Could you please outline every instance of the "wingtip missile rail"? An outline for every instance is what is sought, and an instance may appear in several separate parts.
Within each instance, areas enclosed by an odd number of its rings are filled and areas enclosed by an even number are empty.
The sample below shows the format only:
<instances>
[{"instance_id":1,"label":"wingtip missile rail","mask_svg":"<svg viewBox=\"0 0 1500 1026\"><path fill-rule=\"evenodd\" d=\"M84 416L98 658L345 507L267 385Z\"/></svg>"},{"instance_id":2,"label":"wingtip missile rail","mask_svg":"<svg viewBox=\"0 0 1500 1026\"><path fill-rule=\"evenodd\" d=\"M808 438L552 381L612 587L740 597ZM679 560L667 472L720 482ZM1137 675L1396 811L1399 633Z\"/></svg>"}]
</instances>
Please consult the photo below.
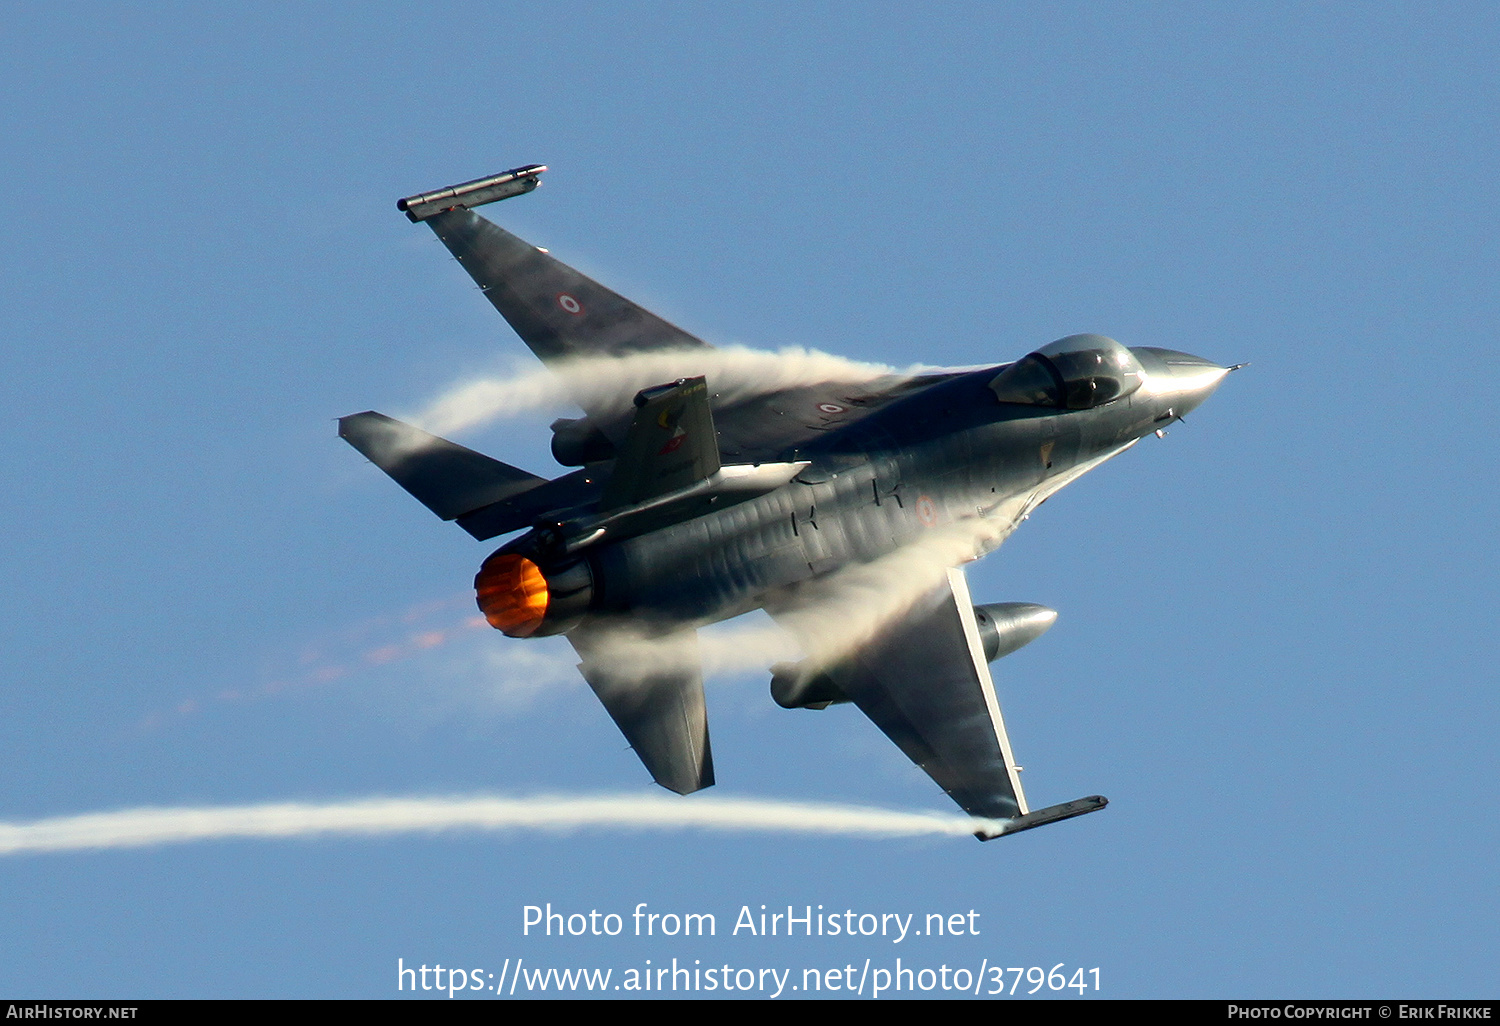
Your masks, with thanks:
<instances>
[{"instance_id":1,"label":"wingtip missile rail","mask_svg":"<svg viewBox=\"0 0 1500 1026\"><path fill-rule=\"evenodd\" d=\"M1100 810L1108 805L1108 799L1100 795L1095 795L1033 811L1010 820L999 821L998 829L985 828L975 832L975 836L982 841L986 841Z\"/></svg>"},{"instance_id":2,"label":"wingtip missile rail","mask_svg":"<svg viewBox=\"0 0 1500 1026\"><path fill-rule=\"evenodd\" d=\"M470 208L524 194L533 190L540 184L539 176L548 169L546 165L527 165L493 175L437 190L399 199L396 205L415 224L444 211L458 207Z\"/></svg>"}]
</instances>

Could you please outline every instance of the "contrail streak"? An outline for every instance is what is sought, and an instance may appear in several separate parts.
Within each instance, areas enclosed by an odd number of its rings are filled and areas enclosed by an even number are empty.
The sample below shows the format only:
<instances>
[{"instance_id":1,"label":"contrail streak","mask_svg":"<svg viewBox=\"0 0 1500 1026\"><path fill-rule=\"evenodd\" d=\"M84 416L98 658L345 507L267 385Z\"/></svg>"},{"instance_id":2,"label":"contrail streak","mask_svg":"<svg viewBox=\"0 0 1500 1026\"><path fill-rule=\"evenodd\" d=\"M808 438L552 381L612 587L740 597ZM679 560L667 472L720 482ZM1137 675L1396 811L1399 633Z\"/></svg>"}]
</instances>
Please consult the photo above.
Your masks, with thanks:
<instances>
[{"instance_id":1,"label":"contrail streak","mask_svg":"<svg viewBox=\"0 0 1500 1026\"><path fill-rule=\"evenodd\" d=\"M504 416L512 416L568 402L609 405L628 411L633 396L641 389L686 376L706 375L719 401L724 403L785 388L823 384L855 384L921 372L916 366L903 372L884 364L861 362L794 346L774 352L731 346L720 348L647 352L607 358L587 358L554 362L544 367L529 367L504 377L487 377L453 386L412 418L423 429L440 435L455 433Z\"/></svg>"},{"instance_id":2,"label":"contrail streak","mask_svg":"<svg viewBox=\"0 0 1500 1026\"><path fill-rule=\"evenodd\" d=\"M980 516L963 518L930 529L912 541L868 563L855 564L802 585L791 602L776 612L777 625L729 627L693 638L682 634L654 635L627 620L617 625L606 644L611 662L643 677L657 666L675 661L702 666L707 672L740 670L795 657L788 643L789 637L816 668L832 665L857 650L943 581L948 568L963 565L997 548L1018 526L1029 510L1071 481L1130 447L1133 441L1075 467L1034 492L1008 498Z\"/></svg>"},{"instance_id":3,"label":"contrail streak","mask_svg":"<svg viewBox=\"0 0 1500 1026\"><path fill-rule=\"evenodd\" d=\"M802 586L793 604L778 611L776 624L759 623L729 626L693 637L680 634L655 635L629 620L618 623L603 644L613 665L642 676L665 664L701 665L709 673L765 668L775 661L798 659L798 650L816 666L832 665L853 652L906 612L918 599L943 583L948 568L964 564L995 548L1016 526L1028 500L1022 496L997 508L989 517L973 517L936 527L900 548L869 563L853 565Z\"/></svg>"},{"instance_id":4,"label":"contrail streak","mask_svg":"<svg viewBox=\"0 0 1500 1026\"><path fill-rule=\"evenodd\" d=\"M978 831L998 832L1006 823L948 814L906 812L867 807L729 798L674 799L640 795L513 798L483 795L445 798L373 798L326 804L280 803L255 805L133 809L45 819L24 823L0 823L0 855L11 855L147 847L215 840L369 836L418 833L535 831L563 833L589 829L657 830L690 829L730 832L761 832L880 838L972 835Z\"/></svg>"}]
</instances>

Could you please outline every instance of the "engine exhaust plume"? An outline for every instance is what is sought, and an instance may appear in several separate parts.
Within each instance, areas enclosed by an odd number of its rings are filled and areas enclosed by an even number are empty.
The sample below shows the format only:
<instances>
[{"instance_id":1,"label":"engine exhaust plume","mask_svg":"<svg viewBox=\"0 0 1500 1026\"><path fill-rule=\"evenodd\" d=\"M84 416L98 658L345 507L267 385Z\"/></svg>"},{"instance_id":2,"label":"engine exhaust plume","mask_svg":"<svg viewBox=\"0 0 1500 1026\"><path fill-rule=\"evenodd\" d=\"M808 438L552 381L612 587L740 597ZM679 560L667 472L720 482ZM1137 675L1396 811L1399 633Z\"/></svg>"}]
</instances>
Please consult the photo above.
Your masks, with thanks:
<instances>
[{"instance_id":1,"label":"engine exhaust plume","mask_svg":"<svg viewBox=\"0 0 1500 1026\"><path fill-rule=\"evenodd\" d=\"M955 837L1002 829L1005 823L950 814L920 813L855 806L725 798L684 799L638 795L505 797L483 795L445 798L372 798L336 803L279 803L239 806L145 808L53 818L23 823L0 823L0 856L149 847L218 840L382 836L419 833L532 831L564 834L584 830L694 830L882 838L935 836Z\"/></svg>"}]
</instances>

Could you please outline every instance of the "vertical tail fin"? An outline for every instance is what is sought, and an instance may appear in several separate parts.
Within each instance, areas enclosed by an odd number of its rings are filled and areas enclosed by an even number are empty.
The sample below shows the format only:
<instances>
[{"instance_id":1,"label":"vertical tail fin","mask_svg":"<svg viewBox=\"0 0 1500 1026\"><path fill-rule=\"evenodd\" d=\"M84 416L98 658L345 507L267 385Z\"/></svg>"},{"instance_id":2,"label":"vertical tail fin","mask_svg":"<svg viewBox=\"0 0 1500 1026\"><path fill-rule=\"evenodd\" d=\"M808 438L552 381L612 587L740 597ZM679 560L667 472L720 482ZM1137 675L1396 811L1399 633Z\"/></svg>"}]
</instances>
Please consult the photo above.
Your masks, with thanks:
<instances>
[{"instance_id":1,"label":"vertical tail fin","mask_svg":"<svg viewBox=\"0 0 1500 1026\"><path fill-rule=\"evenodd\" d=\"M720 452L704 377L698 376L644 390L635 397L636 412L622 443L612 476L606 484L600 507L601 512L626 507L707 479L721 468Z\"/></svg>"}]
</instances>

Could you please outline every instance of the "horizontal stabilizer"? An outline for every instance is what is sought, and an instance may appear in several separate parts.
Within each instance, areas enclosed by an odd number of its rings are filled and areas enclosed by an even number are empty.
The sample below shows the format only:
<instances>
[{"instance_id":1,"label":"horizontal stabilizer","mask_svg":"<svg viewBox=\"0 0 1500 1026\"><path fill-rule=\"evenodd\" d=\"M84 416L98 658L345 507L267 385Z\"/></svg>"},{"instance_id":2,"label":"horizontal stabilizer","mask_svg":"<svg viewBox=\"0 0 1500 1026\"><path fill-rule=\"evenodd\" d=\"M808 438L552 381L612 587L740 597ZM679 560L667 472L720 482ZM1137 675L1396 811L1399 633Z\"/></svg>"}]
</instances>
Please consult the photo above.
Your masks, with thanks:
<instances>
[{"instance_id":1,"label":"horizontal stabilizer","mask_svg":"<svg viewBox=\"0 0 1500 1026\"><path fill-rule=\"evenodd\" d=\"M563 476L463 515L457 519L456 524L480 541L532 526L545 515L559 510L585 506L597 501L600 486L590 470L581 470Z\"/></svg>"},{"instance_id":2,"label":"horizontal stabilizer","mask_svg":"<svg viewBox=\"0 0 1500 1026\"><path fill-rule=\"evenodd\" d=\"M526 472L377 412L370 411L340 418L339 435L443 520L454 520L466 514L547 483L546 479Z\"/></svg>"},{"instance_id":3,"label":"horizontal stabilizer","mask_svg":"<svg viewBox=\"0 0 1500 1026\"><path fill-rule=\"evenodd\" d=\"M579 628L567 635L583 661L578 665L581 673L657 783L681 795L713 785L714 776L696 631L690 629L648 641L613 633L606 628Z\"/></svg>"}]
</instances>

